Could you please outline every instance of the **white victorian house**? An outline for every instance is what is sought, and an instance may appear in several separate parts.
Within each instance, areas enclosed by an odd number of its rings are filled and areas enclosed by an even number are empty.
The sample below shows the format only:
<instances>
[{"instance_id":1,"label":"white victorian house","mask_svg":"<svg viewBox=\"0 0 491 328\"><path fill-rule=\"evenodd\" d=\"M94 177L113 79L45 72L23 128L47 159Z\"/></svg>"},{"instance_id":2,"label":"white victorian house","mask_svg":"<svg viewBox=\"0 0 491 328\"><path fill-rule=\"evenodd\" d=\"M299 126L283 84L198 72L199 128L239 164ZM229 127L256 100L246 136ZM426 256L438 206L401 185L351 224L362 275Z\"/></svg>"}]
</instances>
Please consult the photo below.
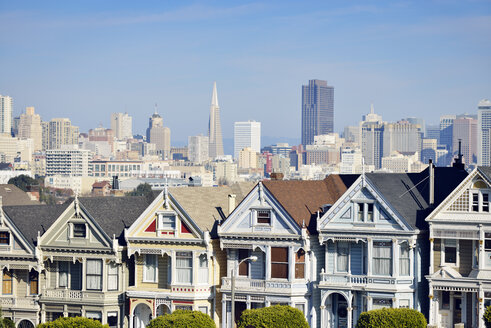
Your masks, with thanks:
<instances>
[{"instance_id":1,"label":"white victorian house","mask_svg":"<svg viewBox=\"0 0 491 328\"><path fill-rule=\"evenodd\" d=\"M429 282L430 309L429 324L443 328L452 327L459 322L470 328L484 327L483 316L486 307L491 305L491 211L490 207L491 187L491 167L476 167L425 220L429 223L430 233L430 270L427 278Z\"/></svg>"}]
</instances>

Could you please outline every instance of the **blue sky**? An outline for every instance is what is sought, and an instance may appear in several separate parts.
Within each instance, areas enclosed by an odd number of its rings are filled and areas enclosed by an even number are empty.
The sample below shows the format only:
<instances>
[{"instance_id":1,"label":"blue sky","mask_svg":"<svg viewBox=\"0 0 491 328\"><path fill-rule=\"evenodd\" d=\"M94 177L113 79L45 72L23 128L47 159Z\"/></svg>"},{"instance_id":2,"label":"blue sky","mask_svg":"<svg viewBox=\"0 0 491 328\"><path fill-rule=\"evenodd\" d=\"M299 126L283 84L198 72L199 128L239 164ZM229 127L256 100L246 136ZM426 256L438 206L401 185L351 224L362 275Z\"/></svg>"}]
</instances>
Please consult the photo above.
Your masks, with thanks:
<instances>
[{"instance_id":1,"label":"blue sky","mask_svg":"<svg viewBox=\"0 0 491 328\"><path fill-rule=\"evenodd\" d=\"M111 112L127 111L134 119L134 133L143 133L156 102L166 125L171 128L173 144L182 144L189 135L206 134L213 81L217 81L224 137L232 137L234 121L253 119L262 122L263 136L300 138L301 85L314 78L323 79L335 87L335 129L340 132L344 126L357 123L373 101L376 111L389 121L409 116L420 116L435 124L442 113L475 112L480 98L491 98L491 1L269 1L265 2L245 1L14 1L0 0L0 94L14 96L14 114L20 114L26 106L34 106L45 121L55 117L68 117L85 132L100 123L108 127Z\"/></svg>"}]
</instances>

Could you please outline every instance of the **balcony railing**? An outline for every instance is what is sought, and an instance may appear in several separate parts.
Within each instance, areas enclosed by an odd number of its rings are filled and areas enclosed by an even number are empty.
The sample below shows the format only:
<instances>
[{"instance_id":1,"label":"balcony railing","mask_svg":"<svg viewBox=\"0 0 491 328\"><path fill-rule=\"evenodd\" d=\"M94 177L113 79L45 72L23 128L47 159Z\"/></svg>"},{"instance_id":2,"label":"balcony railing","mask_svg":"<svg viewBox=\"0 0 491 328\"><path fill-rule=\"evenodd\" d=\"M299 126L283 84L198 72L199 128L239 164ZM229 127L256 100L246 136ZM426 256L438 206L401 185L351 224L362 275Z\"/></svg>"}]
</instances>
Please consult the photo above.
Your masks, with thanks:
<instances>
[{"instance_id":1,"label":"balcony railing","mask_svg":"<svg viewBox=\"0 0 491 328\"><path fill-rule=\"evenodd\" d=\"M25 297L5 296L1 296L0 299L0 306L3 308L30 308L37 307L38 305L36 298L38 297Z\"/></svg>"},{"instance_id":2,"label":"balcony railing","mask_svg":"<svg viewBox=\"0 0 491 328\"><path fill-rule=\"evenodd\" d=\"M320 286L325 285L334 286L338 285L345 286L363 286L371 284L384 284L393 285L396 283L396 279L391 277L377 277L362 275L355 275L343 274L345 275L326 273L320 273Z\"/></svg>"},{"instance_id":3,"label":"balcony railing","mask_svg":"<svg viewBox=\"0 0 491 328\"><path fill-rule=\"evenodd\" d=\"M248 291L257 292L289 292L293 288L293 284L291 281L281 280L263 280L257 279L239 278L241 277L235 279L235 286L236 290ZM231 289L231 278L227 277L222 277L222 290L227 290Z\"/></svg>"},{"instance_id":4,"label":"balcony railing","mask_svg":"<svg viewBox=\"0 0 491 328\"><path fill-rule=\"evenodd\" d=\"M102 301L106 298L110 297L114 297L118 298L116 294L106 292L98 291L83 291L64 289L46 289L41 296L41 300L51 299L59 301Z\"/></svg>"}]
</instances>

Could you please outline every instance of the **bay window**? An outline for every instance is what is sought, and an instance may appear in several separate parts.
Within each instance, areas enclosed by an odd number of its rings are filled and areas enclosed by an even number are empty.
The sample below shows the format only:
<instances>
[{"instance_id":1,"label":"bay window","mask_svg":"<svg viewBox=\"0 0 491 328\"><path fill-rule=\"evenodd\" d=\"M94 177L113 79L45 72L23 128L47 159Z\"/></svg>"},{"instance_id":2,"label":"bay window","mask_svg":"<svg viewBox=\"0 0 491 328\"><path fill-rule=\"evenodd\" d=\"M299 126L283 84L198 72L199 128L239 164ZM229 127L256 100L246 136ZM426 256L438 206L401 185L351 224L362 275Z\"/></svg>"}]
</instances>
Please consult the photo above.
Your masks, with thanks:
<instances>
[{"instance_id":1,"label":"bay window","mask_svg":"<svg viewBox=\"0 0 491 328\"><path fill-rule=\"evenodd\" d=\"M373 244L373 268L372 270L373 274L377 275L390 276L392 273L392 242L374 241Z\"/></svg>"},{"instance_id":2,"label":"bay window","mask_svg":"<svg viewBox=\"0 0 491 328\"><path fill-rule=\"evenodd\" d=\"M238 275L241 276L248 276L249 274L249 261L245 261L241 263L240 262L250 256L250 251L245 249L239 249L238 252L238 263L240 263L238 271Z\"/></svg>"},{"instance_id":3,"label":"bay window","mask_svg":"<svg viewBox=\"0 0 491 328\"><path fill-rule=\"evenodd\" d=\"M176 252L176 280L178 283L191 284L192 282L192 252Z\"/></svg>"},{"instance_id":4,"label":"bay window","mask_svg":"<svg viewBox=\"0 0 491 328\"><path fill-rule=\"evenodd\" d=\"M410 250L408 242L404 242L404 243L400 245L399 267L399 274L402 276L409 276L410 274Z\"/></svg>"},{"instance_id":5,"label":"bay window","mask_svg":"<svg viewBox=\"0 0 491 328\"><path fill-rule=\"evenodd\" d=\"M337 245L337 256L336 271L339 272L348 272L349 251L349 246L347 242L338 242Z\"/></svg>"},{"instance_id":6,"label":"bay window","mask_svg":"<svg viewBox=\"0 0 491 328\"><path fill-rule=\"evenodd\" d=\"M112 262L108 264L108 272L107 277L108 285L107 289L110 291L114 290L118 290L118 265Z\"/></svg>"},{"instance_id":7,"label":"bay window","mask_svg":"<svg viewBox=\"0 0 491 328\"><path fill-rule=\"evenodd\" d=\"M458 244L457 240L453 239L445 239L444 241L443 239L444 251L444 262L445 264L449 264L456 265L457 263L457 248Z\"/></svg>"},{"instance_id":8,"label":"bay window","mask_svg":"<svg viewBox=\"0 0 491 328\"><path fill-rule=\"evenodd\" d=\"M87 290L102 290L102 260L88 259L86 262L87 266L86 270L87 278Z\"/></svg>"},{"instance_id":9,"label":"bay window","mask_svg":"<svg viewBox=\"0 0 491 328\"><path fill-rule=\"evenodd\" d=\"M305 277L305 250L301 249L297 251L295 258L295 278L298 279L304 279Z\"/></svg>"},{"instance_id":10,"label":"bay window","mask_svg":"<svg viewBox=\"0 0 491 328\"><path fill-rule=\"evenodd\" d=\"M7 270L4 270L3 273L3 279L2 290L2 294L6 295L8 294L12 294L12 284L13 286L12 272Z\"/></svg>"},{"instance_id":11,"label":"bay window","mask_svg":"<svg viewBox=\"0 0 491 328\"><path fill-rule=\"evenodd\" d=\"M38 286L39 276L37 271L31 270L29 273L29 289L30 295L34 295L38 294Z\"/></svg>"},{"instance_id":12,"label":"bay window","mask_svg":"<svg viewBox=\"0 0 491 328\"><path fill-rule=\"evenodd\" d=\"M288 259L288 248L284 247L271 247L271 277L274 278L288 279L288 271L289 266Z\"/></svg>"},{"instance_id":13,"label":"bay window","mask_svg":"<svg viewBox=\"0 0 491 328\"><path fill-rule=\"evenodd\" d=\"M143 281L146 282L157 282L157 275L158 259L156 254L145 254L144 263L144 274Z\"/></svg>"},{"instance_id":14,"label":"bay window","mask_svg":"<svg viewBox=\"0 0 491 328\"><path fill-rule=\"evenodd\" d=\"M206 255L207 254L201 254L199 257L199 272L198 279L200 283L207 283L208 281L209 270L208 269L208 259Z\"/></svg>"}]
</instances>

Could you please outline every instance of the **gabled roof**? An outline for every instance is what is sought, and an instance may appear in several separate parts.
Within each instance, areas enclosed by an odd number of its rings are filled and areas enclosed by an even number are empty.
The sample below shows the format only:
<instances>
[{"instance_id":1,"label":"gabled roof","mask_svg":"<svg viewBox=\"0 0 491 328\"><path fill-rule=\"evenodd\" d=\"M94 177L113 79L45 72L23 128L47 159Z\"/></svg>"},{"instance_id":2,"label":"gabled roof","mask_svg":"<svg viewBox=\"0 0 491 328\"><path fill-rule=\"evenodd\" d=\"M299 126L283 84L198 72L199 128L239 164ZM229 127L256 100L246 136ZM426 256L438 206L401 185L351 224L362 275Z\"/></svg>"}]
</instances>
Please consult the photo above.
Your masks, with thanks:
<instances>
[{"instance_id":1,"label":"gabled roof","mask_svg":"<svg viewBox=\"0 0 491 328\"><path fill-rule=\"evenodd\" d=\"M237 206L254 187L254 183L250 182L243 182L241 183L236 183L230 186L216 187L181 187L169 188L169 192L172 198L176 200L178 203L197 225L203 231L208 230L212 238L217 238L216 227L219 221L224 220L228 214L228 195L232 194L236 195L235 202Z\"/></svg>"},{"instance_id":2,"label":"gabled roof","mask_svg":"<svg viewBox=\"0 0 491 328\"><path fill-rule=\"evenodd\" d=\"M87 211L90 216L97 222L107 235L111 238L115 235L118 239L120 244L124 244L123 232L125 228L130 226L148 206L152 199L144 196L127 196L125 197L83 197L79 198L80 203ZM37 240L38 230L42 236L68 207L74 200L70 199L62 205L42 205L20 206L4 206L3 210L24 235L31 245L35 246Z\"/></svg>"},{"instance_id":3,"label":"gabled roof","mask_svg":"<svg viewBox=\"0 0 491 328\"><path fill-rule=\"evenodd\" d=\"M478 166L477 169L488 181L491 181L491 167L489 166Z\"/></svg>"},{"instance_id":4,"label":"gabled roof","mask_svg":"<svg viewBox=\"0 0 491 328\"><path fill-rule=\"evenodd\" d=\"M68 203L60 205L42 205L20 206L2 206L5 213L22 233L33 248L37 242L38 230L42 236L56 220L65 210L69 205Z\"/></svg>"},{"instance_id":5,"label":"gabled roof","mask_svg":"<svg viewBox=\"0 0 491 328\"><path fill-rule=\"evenodd\" d=\"M24 191L12 184L0 184L0 195L2 198L2 202L4 206L27 205L39 205L39 202L31 199Z\"/></svg>"},{"instance_id":6,"label":"gabled roof","mask_svg":"<svg viewBox=\"0 0 491 328\"><path fill-rule=\"evenodd\" d=\"M153 199L154 198L142 196L127 196L123 197L80 197L79 199L80 203L101 227L107 235L111 238L115 235L118 239L120 244L124 244L123 232L125 228L130 227L140 215L150 204Z\"/></svg>"},{"instance_id":7,"label":"gabled roof","mask_svg":"<svg viewBox=\"0 0 491 328\"><path fill-rule=\"evenodd\" d=\"M434 171L435 177L434 206L429 207L429 168L426 169L419 173L369 173L365 175L380 192L382 197L415 229L425 229L426 225L424 220L431 210L440 204L460 183L467 175L466 171L451 167L435 167Z\"/></svg>"},{"instance_id":8,"label":"gabled roof","mask_svg":"<svg viewBox=\"0 0 491 328\"><path fill-rule=\"evenodd\" d=\"M93 183L92 188L104 188L106 186L112 186L110 185L112 184L107 181L101 181Z\"/></svg>"},{"instance_id":9,"label":"gabled roof","mask_svg":"<svg viewBox=\"0 0 491 328\"><path fill-rule=\"evenodd\" d=\"M316 223L317 211L322 211L324 205L329 204L333 205L355 181L359 175L330 175L323 180L310 180L306 181L300 180L285 180L263 181L263 184L300 227L305 223L310 233L316 234Z\"/></svg>"}]
</instances>

